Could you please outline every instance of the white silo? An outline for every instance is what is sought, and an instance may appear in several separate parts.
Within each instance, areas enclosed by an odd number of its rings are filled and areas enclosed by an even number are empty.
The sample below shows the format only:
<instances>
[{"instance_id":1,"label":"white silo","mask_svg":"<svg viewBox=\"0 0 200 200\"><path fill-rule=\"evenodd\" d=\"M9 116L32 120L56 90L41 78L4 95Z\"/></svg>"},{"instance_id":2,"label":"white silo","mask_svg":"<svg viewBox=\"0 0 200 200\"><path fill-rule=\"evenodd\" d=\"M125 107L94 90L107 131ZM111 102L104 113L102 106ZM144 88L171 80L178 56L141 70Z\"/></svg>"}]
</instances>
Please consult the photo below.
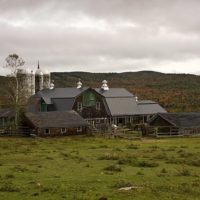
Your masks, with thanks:
<instances>
[{"instance_id":1,"label":"white silo","mask_svg":"<svg viewBox=\"0 0 200 200\"><path fill-rule=\"evenodd\" d=\"M43 72L43 88L47 88L46 89L50 87L51 80L51 76L49 71L45 69L46 70L42 70Z\"/></svg>"},{"instance_id":2,"label":"white silo","mask_svg":"<svg viewBox=\"0 0 200 200\"><path fill-rule=\"evenodd\" d=\"M43 84L44 86L43 81L43 73L41 69L40 70L39 61L38 63L38 68L35 73L35 93L36 93L41 90L43 89Z\"/></svg>"}]
</instances>

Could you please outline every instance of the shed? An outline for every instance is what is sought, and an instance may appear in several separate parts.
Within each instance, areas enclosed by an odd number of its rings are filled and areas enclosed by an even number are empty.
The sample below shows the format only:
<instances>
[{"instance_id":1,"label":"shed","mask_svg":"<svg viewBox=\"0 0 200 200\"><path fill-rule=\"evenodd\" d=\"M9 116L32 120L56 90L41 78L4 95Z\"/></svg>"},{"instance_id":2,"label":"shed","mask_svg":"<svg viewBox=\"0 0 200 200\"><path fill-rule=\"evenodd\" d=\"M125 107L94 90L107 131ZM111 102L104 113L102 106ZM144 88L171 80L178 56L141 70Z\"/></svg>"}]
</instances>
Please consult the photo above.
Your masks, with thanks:
<instances>
[{"instance_id":1,"label":"shed","mask_svg":"<svg viewBox=\"0 0 200 200\"><path fill-rule=\"evenodd\" d=\"M157 135L188 135L199 134L200 132L200 113L196 113L190 112L192 113L159 113L152 118L148 123L148 127L151 129L154 129L154 134Z\"/></svg>"},{"instance_id":2,"label":"shed","mask_svg":"<svg viewBox=\"0 0 200 200\"><path fill-rule=\"evenodd\" d=\"M2 108L4 109L0 109L0 128L4 128L10 126L12 123L13 121L14 123L15 113L14 109L10 108Z\"/></svg>"},{"instance_id":3,"label":"shed","mask_svg":"<svg viewBox=\"0 0 200 200\"><path fill-rule=\"evenodd\" d=\"M25 114L27 121L27 125L33 130L31 131L35 130L35 133L40 136L47 136L51 135L52 136L61 135L65 135L86 133L87 131L88 123L76 112L72 110L70 111L59 111L45 112L33 113L29 112Z\"/></svg>"}]
</instances>

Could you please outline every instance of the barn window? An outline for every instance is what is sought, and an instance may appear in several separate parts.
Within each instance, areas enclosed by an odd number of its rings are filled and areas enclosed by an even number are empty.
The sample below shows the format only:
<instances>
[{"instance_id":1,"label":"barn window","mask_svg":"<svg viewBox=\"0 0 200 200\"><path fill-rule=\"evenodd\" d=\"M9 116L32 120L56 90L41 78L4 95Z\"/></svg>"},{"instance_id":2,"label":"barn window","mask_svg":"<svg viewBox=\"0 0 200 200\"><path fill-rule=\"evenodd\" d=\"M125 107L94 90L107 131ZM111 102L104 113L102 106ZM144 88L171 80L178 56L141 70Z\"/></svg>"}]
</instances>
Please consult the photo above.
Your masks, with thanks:
<instances>
[{"instance_id":1,"label":"barn window","mask_svg":"<svg viewBox=\"0 0 200 200\"><path fill-rule=\"evenodd\" d=\"M96 110L100 110L101 109L101 105L100 102L96 102Z\"/></svg>"},{"instance_id":2,"label":"barn window","mask_svg":"<svg viewBox=\"0 0 200 200\"><path fill-rule=\"evenodd\" d=\"M77 102L77 109L78 111L82 111L82 103L81 102Z\"/></svg>"},{"instance_id":3,"label":"barn window","mask_svg":"<svg viewBox=\"0 0 200 200\"><path fill-rule=\"evenodd\" d=\"M102 122L101 121L100 119L96 119L96 123L98 124Z\"/></svg>"},{"instance_id":4,"label":"barn window","mask_svg":"<svg viewBox=\"0 0 200 200\"><path fill-rule=\"evenodd\" d=\"M77 132L82 132L82 127L78 127L77 130Z\"/></svg>"},{"instance_id":5,"label":"barn window","mask_svg":"<svg viewBox=\"0 0 200 200\"><path fill-rule=\"evenodd\" d=\"M50 129L46 128L45 130L44 128L44 134L46 135L50 135Z\"/></svg>"},{"instance_id":6,"label":"barn window","mask_svg":"<svg viewBox=\"0 0 200 200\"><path fill-rule=\"evenodd\" d=\"M65 134L67 132L66 128L61 128L61 134Z\"/></svg>"},{"instance_id":7,"label":"barn window","mask_svg":"<svg viewBox=\"0 0 200 200\"><path fill-rule=\"evenodd\" d=\"M41 101L40 106L40 112L47 112L47 104L43 101Z\"/></svg>"},{"instance_id":8,"label":"barn window","mask_svg":"<svg viewBox=\"0 0 200 200\"><path fill-rule=\"evenodd\" d=\"M88 91L84 93L83 96L83 106L88 107L95 106L96 101L95 94L93 92L89 91Z\"/></svg>"}]
</instances>

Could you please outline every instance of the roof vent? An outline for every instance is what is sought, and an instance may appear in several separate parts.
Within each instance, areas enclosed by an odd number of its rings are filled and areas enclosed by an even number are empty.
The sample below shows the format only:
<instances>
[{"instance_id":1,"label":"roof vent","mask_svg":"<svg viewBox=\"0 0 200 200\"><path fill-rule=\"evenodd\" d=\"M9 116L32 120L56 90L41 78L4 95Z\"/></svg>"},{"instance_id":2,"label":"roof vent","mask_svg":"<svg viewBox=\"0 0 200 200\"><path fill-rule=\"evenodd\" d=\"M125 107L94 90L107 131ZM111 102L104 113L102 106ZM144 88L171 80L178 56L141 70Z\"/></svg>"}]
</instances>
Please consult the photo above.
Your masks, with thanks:
<instances>
[{"instance_id":1,"label":"roof vent","mask_svg":"<svg viewBox=\"0 0 200 200\"><path fill-rule=\"evenodd\" d=\"M54 89L55 85L54 86L54 82L53 80L51 84L50 82L50 86L49 89L52 90Z\"/></svg>"},{"instance_id":2,"label":"roof vent","mask_svg":"<svg viewBox=\"0 0 200 200\"><path fill-rule=\"evenodd\" d=\"M79 81L77 83L77 89L78 89L82 88L82 83L80 78Z\"/></svg>"},{"instance_id":3,"label":"roof vent","mask_svg":"<svg viewBox=\"0 0 200 200\"><path fill-rule=\"evenodd\" d=\"M102 81L102 85L101 89L105 91L109 90L109 88L107 84L108 82L105 80Z\"/></svg>"}]
</instances>

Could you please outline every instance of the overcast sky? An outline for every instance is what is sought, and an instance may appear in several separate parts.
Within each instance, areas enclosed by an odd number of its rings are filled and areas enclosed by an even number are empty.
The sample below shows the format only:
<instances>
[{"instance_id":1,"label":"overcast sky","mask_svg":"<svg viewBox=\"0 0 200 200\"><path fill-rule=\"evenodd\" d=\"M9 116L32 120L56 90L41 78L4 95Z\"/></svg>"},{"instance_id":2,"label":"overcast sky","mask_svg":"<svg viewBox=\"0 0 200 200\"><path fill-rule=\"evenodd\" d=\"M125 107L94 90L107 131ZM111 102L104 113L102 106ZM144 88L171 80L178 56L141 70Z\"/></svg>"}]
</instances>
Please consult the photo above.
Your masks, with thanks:
<instances>
[{"instance_id":1,"label":"overcast sky","mask_svg":"<svg viewBox=\"0 0 200 200\"><path fill-rule=\"evenodd\" d=\"M41 68L46 68L50 71L79 71L102 72L116 72L129 71L150 70L173 73L191 73L200 74L200 0L0 0L0 62L2 67L5 63L5 58L12 53L16 53L26 61L25 66L31 69L36 69L39 58ZM5 74L5 69L0 67L0 74Z\"/></svg>"}]
</instances>

